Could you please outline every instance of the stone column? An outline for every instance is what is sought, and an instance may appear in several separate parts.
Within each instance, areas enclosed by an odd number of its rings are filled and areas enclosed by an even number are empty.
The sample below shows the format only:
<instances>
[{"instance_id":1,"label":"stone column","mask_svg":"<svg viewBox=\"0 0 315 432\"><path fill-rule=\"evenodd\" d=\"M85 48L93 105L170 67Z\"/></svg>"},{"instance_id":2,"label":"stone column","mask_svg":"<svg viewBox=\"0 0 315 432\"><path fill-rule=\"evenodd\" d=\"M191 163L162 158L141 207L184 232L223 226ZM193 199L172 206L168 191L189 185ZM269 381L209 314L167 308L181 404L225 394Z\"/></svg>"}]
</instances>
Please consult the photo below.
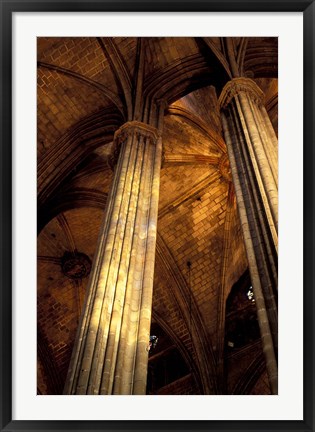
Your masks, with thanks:
<instances>
[{"instance_id":1,"label":"stone column","mask_svg":"<svg viewBox=\"0 0 315 432\"><path fill-rule=\"evenodd\" d=\"M277 369L278 324L277 303L278 209L278 172L277 147L274 135L271 139L270 129L264 118L266 114L263 104L263 93L253 80L245 78L235 78L226 84L219 99L224 134L227 147L244 240L257 309L257 313L266 361L266 366L273 395L277 393L278 374Z\"/></svg>"},{"instance_id":2,"label":"stone column","mask_svg":"<svg viewBox=\"0 0 315 432\"><path fill-rule=\"evenodd\" d=\"M103 220L90 278L88 294L81 319L69 368L64 394L145 394L146 390L149 336L151 319L154 265L162 142L157 129L141 122L132 121L125 124L116 132L114 140L115 153L119 155L112 186Z\"/></svg>"}]
</instances>

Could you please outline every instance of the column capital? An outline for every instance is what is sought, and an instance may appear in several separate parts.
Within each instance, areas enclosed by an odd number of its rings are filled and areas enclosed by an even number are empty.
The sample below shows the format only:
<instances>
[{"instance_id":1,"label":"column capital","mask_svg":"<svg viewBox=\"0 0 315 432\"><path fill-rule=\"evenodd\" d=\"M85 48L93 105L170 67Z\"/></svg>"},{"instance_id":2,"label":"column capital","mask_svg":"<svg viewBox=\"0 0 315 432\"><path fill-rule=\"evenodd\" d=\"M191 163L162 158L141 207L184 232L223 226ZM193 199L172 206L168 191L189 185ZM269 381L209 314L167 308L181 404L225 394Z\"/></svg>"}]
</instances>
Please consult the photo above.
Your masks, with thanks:
<instances>
[{"instance_id":1,"label":"column capital","mask_svg":"<svg viewBox=\"0 0 315 432\"><path fill-rule=\"evenodd\" d=\"M148 359L147 347L149 343L152 305L155 252L162 143L157 128L135 121L125 124L115 133L114 146L120 147L120 156L108 198L98 244L96 250L89 283L87 300L83 308L83 317L80 323L68 372L64 394L106 394L146 394ZM70 277L77 276L67 268ZM72 263L66 263L70 269Z\"/></svg>"},{"instance_id":2,"label":"column capital","mask_svg":"<svg viewBox=\"0 0 315 432\"><path fill-rule=\"evenodd\" d=\"M224 87L222 91L218 100L219 105L221 109L226 108L234 97L243 92L249 94L258 105L264 103L264 94L263 92L254 81L248 78L243 77L239 78L235 78L228 82Z\"/></svg>"},{"instance_id":3,"label":"column capital","mask_svg":"<svg viewBox=\"0 0 315 432\"><path fill-rule=\"evenodd\" d=\"M148 124L137 121L133 120L135 121L130 121L125 123L115 132L114 137L114 144L118 145L127 138L130 134L134 134L139 137L141 136L144 137L149 138L150 144L156 144L157 140L160 135L158 129Z\"/></svg>"},{"instance_id":4,"label":"column capital","mask_svg":"<svg viewBox=\"0 0 315 432\"><path fill-rule=\"evenodd\" d=\"M113 171L118 159L121 145L128 137L132 136L136 138L142 137L147 139L147 143L152 145L156 145L157 141L160 136L158 129L148 124L133 120L125 123L116 131L114 135L113 146L111 154L108 159L109 166Z\"/></svg>"}]
</instances>

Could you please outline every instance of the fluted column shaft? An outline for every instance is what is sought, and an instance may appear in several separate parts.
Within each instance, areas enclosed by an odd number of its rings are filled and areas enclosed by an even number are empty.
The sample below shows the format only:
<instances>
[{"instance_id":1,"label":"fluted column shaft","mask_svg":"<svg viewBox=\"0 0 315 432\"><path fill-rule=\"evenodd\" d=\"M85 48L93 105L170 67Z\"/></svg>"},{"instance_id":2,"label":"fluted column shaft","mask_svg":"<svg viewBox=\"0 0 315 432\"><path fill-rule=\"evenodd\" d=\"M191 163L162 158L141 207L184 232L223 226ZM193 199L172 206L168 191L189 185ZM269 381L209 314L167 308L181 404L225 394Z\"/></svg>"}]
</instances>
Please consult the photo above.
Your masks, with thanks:
<instances>
[{"instance_id":1,"label":"fluted column shaft","mask_svg":"<svg viewBox=\"0 0 315 432\"><path fill-rule=\"evenodd\" d=\"M119 156L112 186L103 220L89 284L88 294L81 319L70 364L64 394L145 394L146 390L149 336L151 319L155 248L162 143L157 129L140 122L133 121L125 124L116 132L114 145Z\"/></svg>"},{"instance_id":2,"label":"fluted column shaft","mask_svg":"<svg viewBox=\"0 0 315 432\"><path fill-rule=\"evenodd\" d=\"M278 214L278 161L276 141L264 119L263 93L252 80L244 78L234 78L224 88L219 99L224 134L227 147L244 240L257 309L257 313L266 361L266 365L272 392L277 395L278 387L277 358L278 340L277 286Z\"/></svg>"}]
</instances>

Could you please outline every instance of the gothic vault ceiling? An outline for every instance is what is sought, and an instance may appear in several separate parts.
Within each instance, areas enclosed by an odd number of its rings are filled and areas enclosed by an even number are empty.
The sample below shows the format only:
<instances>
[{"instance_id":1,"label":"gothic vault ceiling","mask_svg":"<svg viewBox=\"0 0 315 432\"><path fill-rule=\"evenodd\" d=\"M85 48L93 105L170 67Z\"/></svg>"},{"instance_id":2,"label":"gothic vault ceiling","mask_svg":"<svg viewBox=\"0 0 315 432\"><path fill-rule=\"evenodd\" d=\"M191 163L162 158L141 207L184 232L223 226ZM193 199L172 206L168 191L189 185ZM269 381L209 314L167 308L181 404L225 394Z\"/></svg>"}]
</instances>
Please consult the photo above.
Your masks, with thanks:
<instances>
[{"instance_id":1,"label":"gothic vault ceiling","mask_svg":"<svg viewBox=\"0 0 315 432\"><path fill-rule=\"evenodd\" d=\"M163 161L161 175L153 306L153 322L160 327L184 358L191 362L198 391L220 392L220 382L217 378L218 361L224 338L225 302L233 286L248 268L230 175L226 148L222 133L217 99L224 84L232 77L221 38L148 38L140 43L145 43L145 72L143 82L145 98L165 98L168 103L164 118L163 141ZM128 90L136 79L136 67L138 60L139 38L38 38L38 329L39 357L38 388L40 393L61 393L79 320L102 217L113 176L108 160L111 150L114 132L128 119ZM244 74L255 80L265 94L266 107L277 131L277 40L273 38L235 38L234 46ZM260 387L268 392L265 376L259 376L253 394ZM250 355L242 359L245 370L250 364ZM233 378L236 384L240 377L237 373ZM191 333L196 341L192 345Z\"/></svg>"}]
</instances>

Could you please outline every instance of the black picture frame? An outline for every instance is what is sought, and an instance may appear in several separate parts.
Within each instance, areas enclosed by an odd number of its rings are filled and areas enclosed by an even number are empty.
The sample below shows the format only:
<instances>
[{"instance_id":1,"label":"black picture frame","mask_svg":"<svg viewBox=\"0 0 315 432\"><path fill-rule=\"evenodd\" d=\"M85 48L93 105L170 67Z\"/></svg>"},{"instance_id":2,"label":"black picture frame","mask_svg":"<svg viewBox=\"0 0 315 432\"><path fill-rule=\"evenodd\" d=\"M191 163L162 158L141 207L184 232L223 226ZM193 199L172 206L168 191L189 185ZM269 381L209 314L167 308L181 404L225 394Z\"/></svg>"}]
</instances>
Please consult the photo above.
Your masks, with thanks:
<instances>
[{"instance_id":1,"label":"black picture frame","mask_svg":"<svg viewBox=\"0 0 315 432\"><path fill-rule=\"evenodd\" d=\"M1 115L0 119L1 141L0 149L1 197L1 229L0 233L1 245L0 275L1 279L0 302L1 313L0 352L1 360L0 377L1 431L96 431L100 430L111 431L134 431L141 430L164 431L176 430L181 431L206 430L217 431L315 431L314 422L314 296L314 274L313 270L314 250L314 103L314 38L315 6L313 0L196 0L122 1L118 0L64 1L22 0L18 1L0 0L1 24ZM136 12L140 11L155 12L194 12L201 11L224 12L303 12L304 36L304 160L304 241L303 245L304 257L304 323L304 419L300 421L124 421L12 421L12 251L12 65L12 13L17 12L84 12L97 11Z\"/></svg>"}]
</instances>

